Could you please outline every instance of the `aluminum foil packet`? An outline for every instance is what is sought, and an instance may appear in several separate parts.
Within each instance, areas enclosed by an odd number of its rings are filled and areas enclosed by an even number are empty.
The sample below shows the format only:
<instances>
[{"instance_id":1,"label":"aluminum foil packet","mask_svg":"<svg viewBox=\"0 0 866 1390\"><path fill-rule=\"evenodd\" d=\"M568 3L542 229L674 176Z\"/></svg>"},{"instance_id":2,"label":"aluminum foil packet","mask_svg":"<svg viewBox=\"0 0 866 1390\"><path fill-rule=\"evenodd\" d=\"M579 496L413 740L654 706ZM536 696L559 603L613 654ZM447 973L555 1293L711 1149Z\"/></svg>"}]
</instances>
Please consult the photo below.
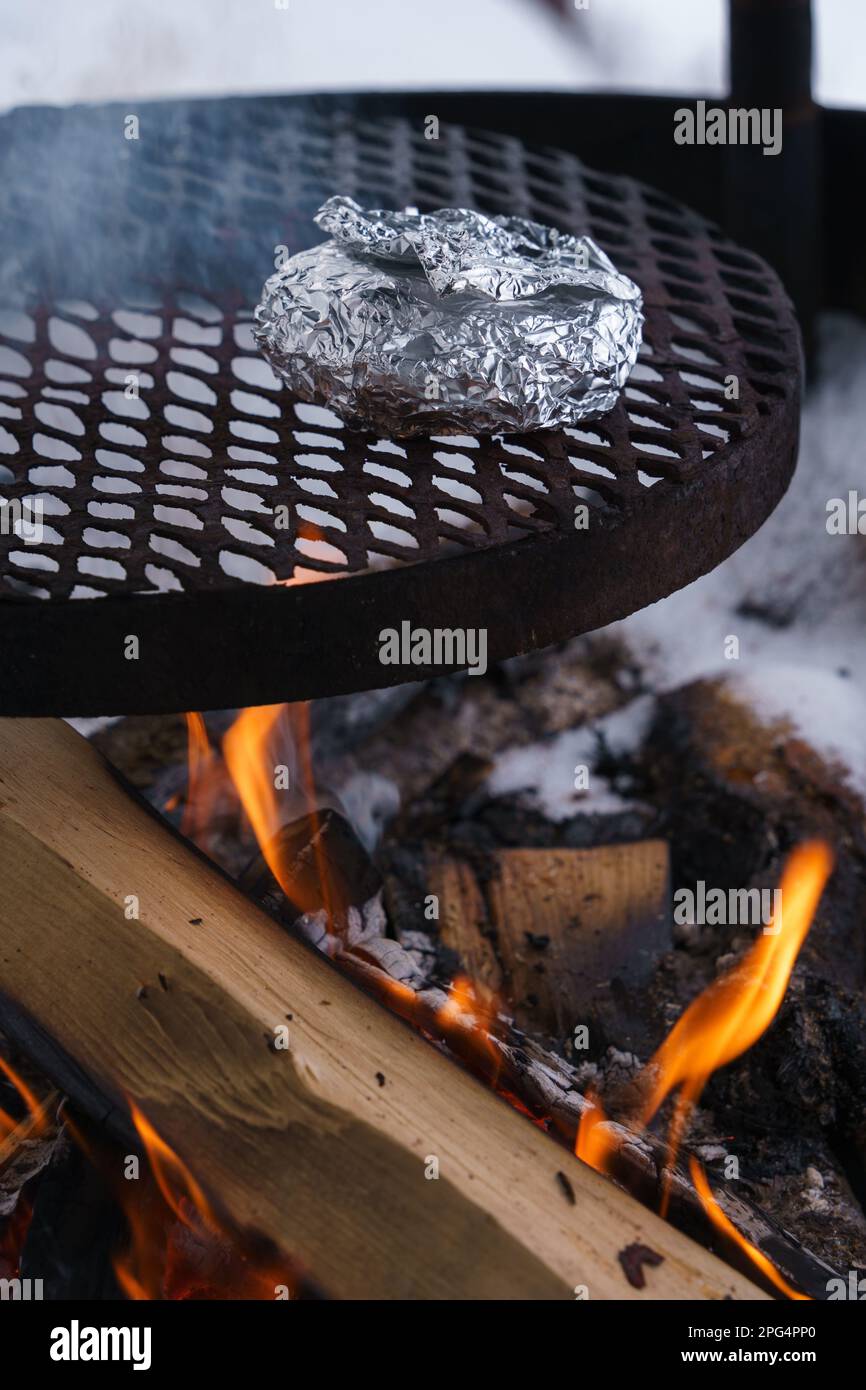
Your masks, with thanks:
<instances>
[{"instance_id":1,"label":"aluminum foil packet","mask_svg":"<svg viewBox=\"0 0 866 1390\"><path fill-rule=\"evenodd\" d=\"M588 236L575 237L519 217L491 217L466 209L366 211L349 197L331 197L314 218L330 239L287 260L267 281L255 313L254 335L267 360L299 398L335 409L350 427L390 436L451 433L494 434L561 427L611 410L638 354L643 319L641 292Z\"/></svg>"}]
</instances>

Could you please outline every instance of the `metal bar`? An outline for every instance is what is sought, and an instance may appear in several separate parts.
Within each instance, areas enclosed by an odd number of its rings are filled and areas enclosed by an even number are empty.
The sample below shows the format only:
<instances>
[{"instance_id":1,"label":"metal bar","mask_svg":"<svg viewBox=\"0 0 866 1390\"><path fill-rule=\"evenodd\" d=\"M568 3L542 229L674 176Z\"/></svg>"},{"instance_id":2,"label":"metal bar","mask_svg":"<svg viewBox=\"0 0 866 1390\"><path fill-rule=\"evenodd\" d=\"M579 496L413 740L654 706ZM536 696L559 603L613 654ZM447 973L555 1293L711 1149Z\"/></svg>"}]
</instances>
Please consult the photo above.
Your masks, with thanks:
<instances>
[{"instance_id":1,"label":"metal bar","mask_svg":"<svg viewBox=\"0 0 866 1390\"><path fill-rule=\"evenodd\" d=\"M730 99L733 108L781 113L782 146L778 154L767 154L761 144L729 144L727 148L727 226L735 238L765 257L778 271L798 311L808 358L813 346L814 319L822 301L820 113L812 98L812 16L810 0L730 0Z\"/></svg>"}]
</instances>

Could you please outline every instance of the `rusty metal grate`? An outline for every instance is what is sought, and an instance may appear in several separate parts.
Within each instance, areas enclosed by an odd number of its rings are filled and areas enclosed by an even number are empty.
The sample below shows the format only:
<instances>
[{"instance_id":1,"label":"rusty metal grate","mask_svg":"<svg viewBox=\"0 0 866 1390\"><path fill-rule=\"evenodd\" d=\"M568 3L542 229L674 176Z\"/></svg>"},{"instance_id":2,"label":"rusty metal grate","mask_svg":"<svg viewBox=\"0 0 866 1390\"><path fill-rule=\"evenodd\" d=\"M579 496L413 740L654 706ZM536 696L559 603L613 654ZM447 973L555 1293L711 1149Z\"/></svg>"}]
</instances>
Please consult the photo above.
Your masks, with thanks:
<instances>
[{"instance_id":1,"label":"rusty metal grate","mask_svg":"<svg viewBox=\"0 0 866 1390\"><path fill-rule=\"evenodd\" d=\"M588 230L645 292L646 327L641 357L614 412L579 429L491 439L452 437L400 442L352 433L330 411L293 400L253 348L249 310L232 287L183 292L162 283L115 298L89 289L81 301L40 299L0 314L0 499L42 498L44 541L25 545L11 526L0 537L0 631L27 649L3 708L74 711L242 703L383 683L396 675L378 665L375 635L388 619L489 626L492 654L498 656L594 627L669 592L717 563L759 525L783 491L794 465L799 397L799 337L789 303L771 271L696 215L631 180L599 176L563 152L527 150L515 139L449 128L447 140L432 142L403 120L348 124L334 116L307 136L286 197L288 229L320 194L339 190L382 205L467 203L489 211L515 211L572 231ZM159 610L161 657L131 674L102 648L154 621ZM267 598L267 627L282 623L293 667L252 644L252 605ZM56 666L73 627L88 638L93 675ZM209 621L221 626L221 656L246 667L217 679L199 627ZM575 506L584 501L591 512L588 532L575 532ZM211 671L182 670L192 650ZM79 614L101 610L87 631ZM323 635L337 650L323 658Z\"/></svg>"}]
</instances>

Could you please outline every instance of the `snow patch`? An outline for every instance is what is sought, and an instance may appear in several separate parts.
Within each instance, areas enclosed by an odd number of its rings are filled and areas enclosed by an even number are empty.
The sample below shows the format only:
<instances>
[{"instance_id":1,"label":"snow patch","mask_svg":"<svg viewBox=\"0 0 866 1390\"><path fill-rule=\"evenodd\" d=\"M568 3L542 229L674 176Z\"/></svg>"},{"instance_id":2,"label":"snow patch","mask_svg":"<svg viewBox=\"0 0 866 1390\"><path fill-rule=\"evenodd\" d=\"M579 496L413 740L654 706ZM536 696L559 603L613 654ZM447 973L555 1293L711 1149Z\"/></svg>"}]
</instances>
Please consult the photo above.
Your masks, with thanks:
<instances>
[{"instance_id":1,"label":"snow patch","mask_svg":"<svg viewBox=\"0 0 866 1390\"><path fill-rule=\"evenodd\" d=\"M735 695L746 703L764 724L788 720L799 737L804 739L829 762L841 762L847 770L851 787L866 799L866 700L850 680L828 671L786 666L764 666L757 670L730 675L727 682Z\"/></svg>"},{"instance_id":2,"label":"snow patch","mask_svg":"<svg viewBox=\"0 0 866 1390\"><path fill-rule=\"evenodd\" d=\"M549 820L559 822L578 814L610 814L636 808L640 804L621 795L602 774L595 770L601 755L607 753L618 758L638 749L646 737L655 708L655 699L650 696L642 696L597 721L558 734L554 738L525 746L512 747L500 755L487 779L486 790L490 796L520 795ZM575 789L575 769L584 765L589 771L589 786L585 789Z\"/></svg>"}]
</instances>

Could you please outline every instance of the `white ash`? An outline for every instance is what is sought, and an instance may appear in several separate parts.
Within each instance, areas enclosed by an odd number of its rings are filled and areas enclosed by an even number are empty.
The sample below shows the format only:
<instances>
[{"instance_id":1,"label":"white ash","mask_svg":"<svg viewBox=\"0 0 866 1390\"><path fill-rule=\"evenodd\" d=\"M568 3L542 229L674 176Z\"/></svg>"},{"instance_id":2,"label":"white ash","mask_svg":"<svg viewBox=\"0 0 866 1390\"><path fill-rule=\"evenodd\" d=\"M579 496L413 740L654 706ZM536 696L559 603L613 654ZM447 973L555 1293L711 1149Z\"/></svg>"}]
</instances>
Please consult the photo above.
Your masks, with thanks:
<instances>
[{"instance_id":1,"label":"white ash","mask_svg":"<svg viewBox=\"0 0 866 1390\"><path fill-rule=\"evenodd\" d=\"M833 1205L824 1191L824 1181L822 1175L815 1169L811 1167L806 1169L803 1177L801 1190L803 1203L810 1212L819 1215L828 1213L833 1209Z\"/></svg>"},{"instance_id":2,"label":"white ash","mask_svg":"<svg viewBox=\"0 0 866 1390\"><path fill-rule=\"evenodd\" d=\"M576 1085L581 1092L585 1094L599 1089L601 1082L601 1069L597 1063L590 1061L585 1061L574 1065L573 1070L573 1077Z\"/></svg>"},{"instance_id":3,"label":"white ash","mask_svg":"<svg viewBox=\"0 0 866 1390\"><path fill-rule=\"evenodd\" d=\"M578 1064L573 1068L574 1079L583 1092L600 1089L604 1091L613 1090L624 1086L633 1081L643 1068L642 1060L635 1054L609 1046L603 1059L598 1063L587 1061Z\"/></svg>"},{"instance_id":4,"label":"white ash","mask_svg":"<svg viewBox=\"0 0 866 1390\"><path fill-rule=\"evenodd\" d=\"M326 955L333 956L345 947L359 945L383 936L388 929L380 894L376 894L361 909L353 905L347 909L345 930L341 934L329 930L329 914L325 908L301 915L295 922L295 926L307 940Z\"/></svg>"},{"instance_id":5,"label":"white ash","mask_svg":"<svg viewBox=\"0 0 866 1390\"><path fill-rule=\"evenodd\" d=\"M398 939L401 946L423 976L427 978L436 966L437 960L437 954L431 938L427 933L419 930L403 930L398 932Z\"/></svg>"},{"instance_id":6,"label":"white ash","mask_svg":"<svg viewBox=\"0 0 866 1390\"><path fill-rule=\"evenodd\" d=\"M721 1162L728 1157L728 1151L723 1145L716 1143L710 1142L698 1144L693 1146L695 1154L705 1163Z\"/></svg>"}]
</instances>

